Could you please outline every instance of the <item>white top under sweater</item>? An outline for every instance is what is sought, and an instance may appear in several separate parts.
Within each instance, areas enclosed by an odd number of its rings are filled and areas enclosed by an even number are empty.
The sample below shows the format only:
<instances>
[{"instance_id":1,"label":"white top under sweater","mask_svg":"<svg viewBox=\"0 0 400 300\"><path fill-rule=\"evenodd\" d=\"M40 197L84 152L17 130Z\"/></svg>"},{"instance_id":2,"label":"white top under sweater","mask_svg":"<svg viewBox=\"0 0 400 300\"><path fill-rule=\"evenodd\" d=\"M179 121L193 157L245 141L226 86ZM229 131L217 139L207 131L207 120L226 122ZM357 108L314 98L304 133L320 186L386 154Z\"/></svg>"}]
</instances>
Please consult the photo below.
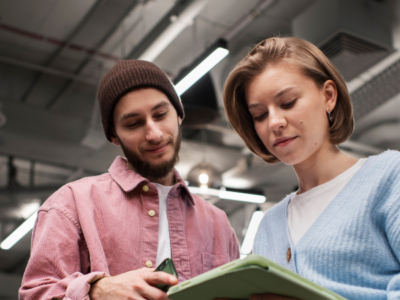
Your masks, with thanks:
<instances>
[{"instance_id":1,"label":"white top under sweater","mask_svg":"<svg viewBox=\"0 0 400 300\"><path fill-rule=\"evenodd\" d=\"M361 167L367 159L363 158L358 160L358 162L353 166L330 181L321 185L317 186L306 192L299 195L295 194L292 198L288 206L288 224L290 237L293 245L296 246L303 236L319 216L330 203L339 193Z\"/></svg>"},{"instance_id":2,"label":"white top under sweater","mask_svg":"<svg viewBox=\"0 0 400 300\"><path fill-rule=\"evenodd\" d=\"M159 221L158 238L158 242L156 262L156 267L166 258L171 258L171 246L170 241L169 226L167 214L167 198L169 193L173 186L164 186L160 184L153 183L156 187L158 191L159 199Z\"/></svg>"}]
</instances>

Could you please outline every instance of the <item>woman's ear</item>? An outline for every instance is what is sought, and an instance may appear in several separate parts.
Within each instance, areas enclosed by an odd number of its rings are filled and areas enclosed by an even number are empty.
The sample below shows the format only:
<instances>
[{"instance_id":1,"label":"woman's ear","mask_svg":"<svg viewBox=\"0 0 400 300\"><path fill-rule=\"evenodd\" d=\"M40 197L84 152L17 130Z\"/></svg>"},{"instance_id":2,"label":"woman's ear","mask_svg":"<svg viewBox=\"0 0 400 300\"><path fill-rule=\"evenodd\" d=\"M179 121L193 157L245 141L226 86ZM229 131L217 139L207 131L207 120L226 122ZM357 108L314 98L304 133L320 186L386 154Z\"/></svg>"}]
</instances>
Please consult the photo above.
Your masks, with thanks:
<instances>
[{"instance_id":1,"label":"woman's ear","mask_svg":"<svg viewBox=\"0 0 400 300\"><path fill-rule=\"evenodd\" d=\"M182 119L179 115L178 117L178 124L181 125L182 123Z\"/></svg>"},{"instance_id":2,"label":"woman's ear","mask_svg":"<svg viewBox=\"0 0 400 300\"><path fill-rule=\"evenodd\" d=\"M323 91L325 99L325 104L328 111L331 112L333 111L336 105L337 101L337 87L334 81L330 80L328 80L324 83L323 87Z\"/></svg>"}]
</instances>

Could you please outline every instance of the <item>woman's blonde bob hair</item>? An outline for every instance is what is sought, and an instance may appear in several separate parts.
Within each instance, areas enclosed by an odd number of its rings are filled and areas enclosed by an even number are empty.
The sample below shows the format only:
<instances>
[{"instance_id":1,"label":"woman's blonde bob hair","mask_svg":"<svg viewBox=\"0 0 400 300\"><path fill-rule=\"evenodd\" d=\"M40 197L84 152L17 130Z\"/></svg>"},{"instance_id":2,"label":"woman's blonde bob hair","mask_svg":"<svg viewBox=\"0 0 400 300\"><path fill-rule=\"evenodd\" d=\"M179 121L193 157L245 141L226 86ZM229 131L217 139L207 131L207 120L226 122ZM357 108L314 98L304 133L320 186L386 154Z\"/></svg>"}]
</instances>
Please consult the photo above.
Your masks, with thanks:
<instances>
[{"instance_id":1,"label":"woman's blonde bob hair","mask_svg":"<svg viewBox=\"0 0 400 300\"><path fill-rule=\"evenodd\" d=\"M269 163L279 162L279 159L270 153L260 139L255 130L253 119L248 109L245 97L245 90L249 82L255 77L264 71L268 66L282 62L293 64L300 67L304 75L314 80L318 87L322 87L327 80L331 80L336 84L337 90L337 103L331 114L333 120L330 124L329 130L331 143L335 145L342 143L349 138L354 129L354 120L351 101L347 88L343 79L338 71L324 54L314 45L304 40L294 37L272 37L264 40L254 47L246 57L239 62L229 75L225 83L224 92L224 103L228 120L244 141L247 147L254 153L259 156L265 161Z\"/></svg>"}]
</instances>

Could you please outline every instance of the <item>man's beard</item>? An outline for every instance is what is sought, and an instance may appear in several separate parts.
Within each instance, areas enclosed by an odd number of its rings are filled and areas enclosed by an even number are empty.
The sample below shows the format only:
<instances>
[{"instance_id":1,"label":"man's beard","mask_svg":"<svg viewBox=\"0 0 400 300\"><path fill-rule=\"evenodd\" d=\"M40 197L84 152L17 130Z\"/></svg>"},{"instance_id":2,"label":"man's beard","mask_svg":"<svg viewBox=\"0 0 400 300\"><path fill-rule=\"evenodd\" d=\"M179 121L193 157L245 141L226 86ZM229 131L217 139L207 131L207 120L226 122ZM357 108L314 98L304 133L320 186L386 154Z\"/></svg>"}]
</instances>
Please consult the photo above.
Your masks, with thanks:
<instances>
[{"instance_id":1,"label":"man's beard","mask_svg":"<svg viewBox=\"0 0 400 300\"><path fill-rule=\"evenodd\" d=\"M174 152L173 157L169 160L161 163L157 165L154 165L148 161L143 160L131 149L125 146L119 138L117 137L121 145L123 152L129 163L134 169L138 173L143 177L147 179L152 182L165 177L170 173L179 160L179 152L181 144L181 129L179 125L179 132L175 142L171 141L174 147Z\"/></svg>"}]
</instances>

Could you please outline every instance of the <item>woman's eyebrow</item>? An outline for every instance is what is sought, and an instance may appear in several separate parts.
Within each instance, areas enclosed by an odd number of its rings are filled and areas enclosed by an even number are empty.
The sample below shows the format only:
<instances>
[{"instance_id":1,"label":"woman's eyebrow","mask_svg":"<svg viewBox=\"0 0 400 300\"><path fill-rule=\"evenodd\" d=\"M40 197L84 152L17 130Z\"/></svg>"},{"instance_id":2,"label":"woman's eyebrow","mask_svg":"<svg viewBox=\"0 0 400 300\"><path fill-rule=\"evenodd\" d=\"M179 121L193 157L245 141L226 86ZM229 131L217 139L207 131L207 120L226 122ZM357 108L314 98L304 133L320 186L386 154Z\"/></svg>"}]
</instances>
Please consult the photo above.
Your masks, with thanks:
<instances>
[{"instance_id":1,"label":"woman's eyebrow","mask_svg":"<svg viewBox=\"0 0 400 300\"><path fill-rule=\"evenodd\" d=\"M260 105L258 104L260 103L253 103L249 105L248 104L248 109L254 108Z\"/></svg>"},{"instance_id":2,"label":"woman's eyebrow","mask_svg":"<svg viewBox=\"0 0 400 300\"><path fill-rule=\"evenodd\" d=\"M286 93L295 88L294 86L289 86L291 87L287 87L283 89L277 93L275 94L274 98L276 99L281 97L282 96Z\"/></svg>"},{"instance_id":3,"label":"woman's eyebrow","mask_svg":"<svg viewBox=\"0 0 400 300\"><path fill-rule=\"evenodd\" d=\"M281 90L277 93L274 95L274 99L277 99L281 97L286 93L296 88L293 86L289 86L291 87L287 87ZM249 104L248 107L249 110L258 106L259 106L259 103L251 103L253 104Z\"/></svg>"}]
</instances>

